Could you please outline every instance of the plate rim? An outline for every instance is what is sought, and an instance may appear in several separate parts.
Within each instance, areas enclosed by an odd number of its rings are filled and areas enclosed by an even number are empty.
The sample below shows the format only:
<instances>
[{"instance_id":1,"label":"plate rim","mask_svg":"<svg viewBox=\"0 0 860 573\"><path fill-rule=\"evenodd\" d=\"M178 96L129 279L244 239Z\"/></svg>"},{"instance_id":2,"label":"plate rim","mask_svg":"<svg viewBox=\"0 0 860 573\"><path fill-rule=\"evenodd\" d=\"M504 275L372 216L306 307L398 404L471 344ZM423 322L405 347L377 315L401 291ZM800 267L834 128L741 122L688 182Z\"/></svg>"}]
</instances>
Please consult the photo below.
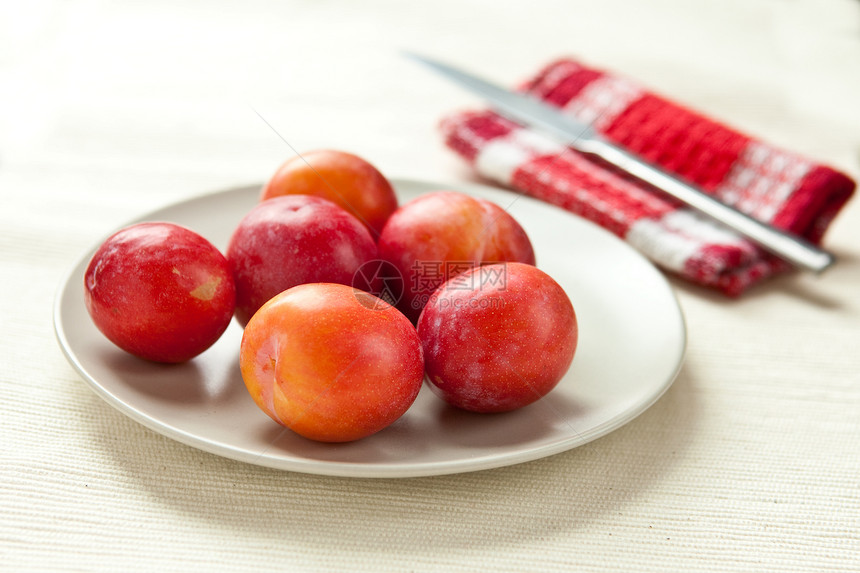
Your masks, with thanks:
<instances>
[{"instance_id":1,"label":"plate rim","mask_svg":"<svg viewBox=\"0 0 860 573\"><path fill-rule=\"evenodd\" d=\"M588 220L561 208L557 208L623 245L650 266L654 276L669 295L679 322L680 343L674 369L649 397L614 417L566 439L517 451L452 460L422 463L408 462L386 462L382 465L349 461L314 460L299 458L287 459L264 457L266 450L255 455L231 444L217 443L152 417L116 397L91 376L72 350L62 319L63 299L81 270L88 262L100 244L119 229L139 222L153 220L163 210L174 209L211 197L250 192L261 187L260 183L240 185L198 194L151 209L131 219L104 235L80 256L63 275L55 294L52 319L54 334L65 358L87 385L103 400L124 415L159 434L201 451L242 462L283 471L340 477L377 478L408 478L458 474L510 466L540 459L577 448L602 437L624 426L652 407L673 385L685 363L688 340L686 319L678 297L667 278L652 262L616 235ZM474 190L496 193L516 193L523 198L545 205L550 204L511 190L481 183L467 182L438 183L434 181L392 177L389 181L396 190L405 187L433 189Z\"/></svg>"}]
</instances>

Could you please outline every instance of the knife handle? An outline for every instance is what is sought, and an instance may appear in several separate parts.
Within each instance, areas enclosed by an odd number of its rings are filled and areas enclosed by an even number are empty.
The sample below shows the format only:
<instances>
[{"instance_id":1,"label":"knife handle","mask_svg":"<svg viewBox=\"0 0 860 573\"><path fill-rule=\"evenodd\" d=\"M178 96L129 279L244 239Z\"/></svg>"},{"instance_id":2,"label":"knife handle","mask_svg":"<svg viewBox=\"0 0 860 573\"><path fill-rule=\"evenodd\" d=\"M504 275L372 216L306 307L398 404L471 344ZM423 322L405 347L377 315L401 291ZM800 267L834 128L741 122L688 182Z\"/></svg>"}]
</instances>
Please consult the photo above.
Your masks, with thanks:
<instances>
[{"instance_id":1,"label":"knife handle","mask_svg":"<svg viewBox=\"0 0 860 573\"><path fill-rule=\"evenodd\" d=\"M663 191L700 212L725 225L765 250L798 267L818 274L836 262L834 256L797 236L775 228L749 216L725 204L653 166L624 150L602 139L596 137L577 141L572 144L575 148L583 152L593 154L639 179Z\"/></svg>"}]
</instances>

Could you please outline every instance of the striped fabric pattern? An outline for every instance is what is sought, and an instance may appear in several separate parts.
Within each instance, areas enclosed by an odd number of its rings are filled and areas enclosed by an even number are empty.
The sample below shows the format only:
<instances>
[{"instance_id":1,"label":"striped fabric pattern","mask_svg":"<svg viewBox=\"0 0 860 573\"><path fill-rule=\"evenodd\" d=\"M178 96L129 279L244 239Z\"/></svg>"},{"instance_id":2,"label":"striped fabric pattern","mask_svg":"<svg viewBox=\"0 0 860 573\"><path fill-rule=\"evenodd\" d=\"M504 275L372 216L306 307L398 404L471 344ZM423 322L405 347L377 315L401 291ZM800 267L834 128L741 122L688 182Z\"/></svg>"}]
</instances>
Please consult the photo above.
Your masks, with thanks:
<instances>
[{"instance_id":1,"label":"striped fabric pattern","mask_svg":"<svg viewBox=\"0 0 860 573\"><path fill-rule=\"evenodd\" d=\"M845 174L754 138L649 91L628 78L592 68L569 58L551 63L520 88L586 122L611 141L752 216L818 243L834 217L852 195L856 184ZM588 219L618 235L664 270L735 297L757 282L788 269L788 265L735 234L664 195L538 133L488 111L464 111L444 118L440 126L447 145L472 164L479 174L511 188L559 206Z\"/></svg>"}]
</instances>

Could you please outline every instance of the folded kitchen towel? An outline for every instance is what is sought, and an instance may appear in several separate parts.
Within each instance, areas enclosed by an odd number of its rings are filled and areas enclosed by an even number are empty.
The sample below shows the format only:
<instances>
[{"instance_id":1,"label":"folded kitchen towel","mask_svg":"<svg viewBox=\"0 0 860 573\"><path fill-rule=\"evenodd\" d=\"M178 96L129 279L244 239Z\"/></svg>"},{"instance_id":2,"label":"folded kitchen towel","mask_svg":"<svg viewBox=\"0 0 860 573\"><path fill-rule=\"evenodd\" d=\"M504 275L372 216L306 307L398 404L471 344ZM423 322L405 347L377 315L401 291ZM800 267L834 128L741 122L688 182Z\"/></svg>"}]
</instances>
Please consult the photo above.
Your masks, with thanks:
<instances>
[{"instance_id":1,"label":"folded kitchen towel","mask_svg":"<svg viewBox=\"0 0 860 573\"><path fill-rule=\"evenodd\" d=\"M848 176L789 151L779 149L653 93L630 79L586 66L569 58L548 65L520 88L586 122L611 141L753 217L817 243L836 214L851 196L856 184ZM768 254L731 231L641 183L564 146L549 137L487 111L464 111L445 118L440 125L447 145L471 163L480 175L529 195L560 206L586 218L617 234L663 269L734 296L767 277L788 269L790 265Z\"/></svg>"}]
</instances>

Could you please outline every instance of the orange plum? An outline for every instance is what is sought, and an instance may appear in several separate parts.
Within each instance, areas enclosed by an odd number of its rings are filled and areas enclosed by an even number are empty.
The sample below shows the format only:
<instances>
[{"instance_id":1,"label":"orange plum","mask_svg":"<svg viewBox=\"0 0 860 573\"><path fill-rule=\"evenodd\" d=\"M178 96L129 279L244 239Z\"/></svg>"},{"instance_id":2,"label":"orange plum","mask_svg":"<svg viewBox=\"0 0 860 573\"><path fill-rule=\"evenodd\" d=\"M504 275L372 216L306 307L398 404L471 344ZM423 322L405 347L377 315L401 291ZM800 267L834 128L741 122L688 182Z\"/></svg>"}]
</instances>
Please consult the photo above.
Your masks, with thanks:
<instances>
[{"instance_id":1,"label":"orange plum","mask_svg":"<svg viewBox=\"0 0 860 573\"><path fill-rule=\"evenodd\" d=\"M288 194L300 194L317 196L333 201L362 222L376 240L389 216L396 210L398 203L392 186L383 174L366 160L353 154L335 150L315 150L290 159L283 163L263 188L261 200Z\"/></svg>"},{"instance_id":2,"label":"orange plum","mask_svg":"<svg viewBox=\"0 0 860 573\"><path fill-rule=\"evenodd\" d=\"M368 293L339 284L314 283L294 287L269 300L251 319L245 328L240 351L240 367L247 389L258 406L276 422L309 439L326 442L344 442L360 439L384 429L403 415L415 400L421 387L424 374L423 352L415 329L406 317L392 306Z\"/></svg>"}]
</instances>

